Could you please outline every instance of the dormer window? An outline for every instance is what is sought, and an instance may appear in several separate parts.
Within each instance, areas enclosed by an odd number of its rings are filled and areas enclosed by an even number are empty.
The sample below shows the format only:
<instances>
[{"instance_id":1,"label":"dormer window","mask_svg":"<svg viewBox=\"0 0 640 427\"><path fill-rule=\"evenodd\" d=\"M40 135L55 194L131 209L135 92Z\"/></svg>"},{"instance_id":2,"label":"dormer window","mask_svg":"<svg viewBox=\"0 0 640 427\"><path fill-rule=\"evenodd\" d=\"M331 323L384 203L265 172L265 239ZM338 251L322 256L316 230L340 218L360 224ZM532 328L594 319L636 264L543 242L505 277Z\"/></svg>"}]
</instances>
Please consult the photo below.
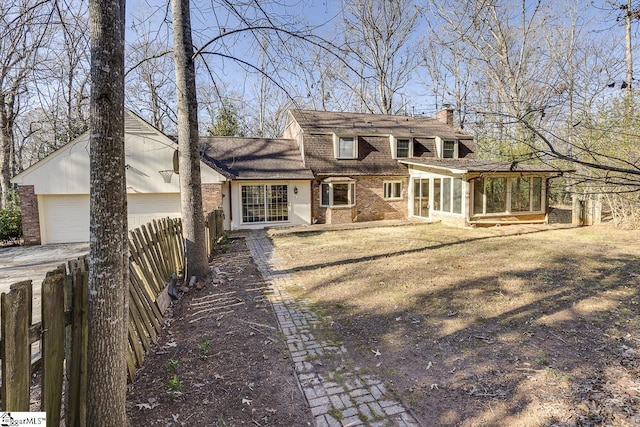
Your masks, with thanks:
<instances>
[{"instance_id":1,"label":"dormer window","mask_svg":"<svg viewBox=\"0 0 640 427\"><path fill-rule=\"evenodd\" d=\"M446 158L453 159L458 158L458 150L459 142L456 140L445 140L439 137L436 137L437 146L438 154L440 158Z\"/></svg>"},{"instance_id":2,"label":"dormer window","mask_svg":"<svg viewBox=\"0 0 640 427\"><path fill-rule=\"evenodd\" d=\"M442 157L445 158L457 158L457 141L456 141L447 140L443 141Z\"/></svg>"},{"instance_id":3,"label":"dormer window","mask_svg":"<svg viewBox=\"0 0 640 427\"><path fill-rule=\"evenodd\" d=\"M406 158L410 157L410 140L408 139L398 139L397 142L396 153L396 157L399 158Z\"/></svg>"},{"instance_id":4,"label":"dormer window","mask_svg":"<svg viewBox=\"0 0 640 427\"><path fill-rule=\"evenodd\" d=\"M403 158L410 158L413 154L412 139L408 138L395 138L394 136L390 136L391 147L391 151L394 159Z\"/></svg>"},{"instance_id":5,"label":"dormer window","mask_svg":"<svg viewBox=\"0 0 640 427\"><path fill-rule=\"evenodd\" d=\"M340 136L334 135L334 151L336 159L357 159L357 137L349 136Z\"/></svg>"}]
</instances>

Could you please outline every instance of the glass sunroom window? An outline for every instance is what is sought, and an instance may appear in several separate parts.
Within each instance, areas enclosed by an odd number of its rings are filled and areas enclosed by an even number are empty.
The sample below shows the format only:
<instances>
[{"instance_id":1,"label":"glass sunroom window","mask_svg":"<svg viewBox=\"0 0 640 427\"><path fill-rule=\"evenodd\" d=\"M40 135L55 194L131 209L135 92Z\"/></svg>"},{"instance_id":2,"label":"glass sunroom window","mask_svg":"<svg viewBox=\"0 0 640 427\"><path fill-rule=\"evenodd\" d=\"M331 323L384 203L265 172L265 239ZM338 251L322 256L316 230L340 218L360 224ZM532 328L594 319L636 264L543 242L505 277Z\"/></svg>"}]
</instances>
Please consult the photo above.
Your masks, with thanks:
<instances>
[{"instance_id":1,"label":"glass sunroom window","mask_svg":"<svg viewBox=\"0 0 640 427\"><path fill-rule=\"evenodd\" d=\"M436 211L441 211L441 179L439 178L434 178L433 183L434 192L433 193L433 209Z\"/></svg>"},{"instance_id":2,"label":"glass sunroom window","mask_svg":"<svg viewBox=\"0 0 640 427\"><path fill-rule=\"evenodd\" d=\"M442 178L442 211L446 212L450 212L451 208L451 186L452 178Z\"/></svg>"},{"instance_id":3,"label":"glass sunroom window","mask_svg":"<svg viewBox=\"0 0 640 427\"><path fill-rule=\"evenodd\" d=\"M529 177L518 177L514 178L511 178L511 212L521 212L530 211L531 207L531 196L530 191L531 189Z\"/></svg>"},{"instance_id":4,"label":"glass sunroom window","mask_svg":"<svg viewBox=\"0 0 640 427\"><path fill-rule=\"evenodd\" d=\"M484 214L484 178L475 178L473 181L473 212L476 214Z\"/></svg>"},{"instance_id":5,"label":"glass sunroom window","mask_svg":"<svg viewBox=\"0 0 640 427\"><path fill-rule=\"evenodd\" d=\"M498 213L542 212L543 182L543 177L531 177L513 176L511 177L495 177L475 178L473 181L473 213L476 215Z\"/></svg>"},{"instance_id":6,"label":"glass sunroom window","mask_svg":"<svg viewBox=\"0 0 640 427\"><path fill-rule=\"evenodd\" d=\"M458 178L453 178L453 213L462 214L462 197L463 183L462 179Z\"/></svg>"},{"instance_id":7,"label":"glass sunroom window","mask_svg":"<svg viewBox=\"0 0 640 427\"><path fill-rule=\"evenodd\" d=\"M542 211L542 177L531 177L532 183L531 182L532 191L532 211Z\"/></svg>"},{"instance_id":8,"label":"glass sunroom window","mask_svg":"<svg viewBox=\"0 0 640 427\"><path fill-rule=\"evenodd\" d=\"M500 213L506 211L506 185L507 179L503 177L489 177L485 179L486 213Z\"/></svg>"}]
</instances>

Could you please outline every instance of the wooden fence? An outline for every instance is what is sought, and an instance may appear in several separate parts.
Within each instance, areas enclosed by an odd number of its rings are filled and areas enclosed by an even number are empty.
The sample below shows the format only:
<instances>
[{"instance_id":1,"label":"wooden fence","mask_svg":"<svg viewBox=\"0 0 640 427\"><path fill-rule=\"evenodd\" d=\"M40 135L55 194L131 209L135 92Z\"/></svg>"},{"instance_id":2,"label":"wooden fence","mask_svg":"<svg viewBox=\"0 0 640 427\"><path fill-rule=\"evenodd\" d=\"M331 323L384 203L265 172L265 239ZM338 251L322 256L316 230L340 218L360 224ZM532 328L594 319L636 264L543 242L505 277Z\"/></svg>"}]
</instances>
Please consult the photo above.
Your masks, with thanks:
<instances>
[{"instance_id":1,"label":"wooden fence","mask_svg":"<svg viewBox=\"0 0 640 427\"><path fill-rule=\"evenodd\" d=\"M212 211L205 214L205 221L206 247L207 253L210 255L215 244L218 238L223 235L224 231L223 226L224 218L224 214L222 209L216 209Z\"/></svg>"},{"instance_id":2,"label":"wooden fence","mask_svg":"<svg viewBox=\"0 0 640 427\"><path fill-rule=\"evenodd\" d=\"M36 363L42 363L42 411L47 411L47 425L59 427L64 407L66 426L86 426L87 351L88 335L88 259L84 257L61 265L47 274L42 286L42 321L32 325L32 282L24 281L12 285L10 292L1 294L0 303L1 338L0 345L2 374L0 391L3 411L29 411L32 366L31 346L40 340L40 357L36 357ZM177 272L183 268L184 250L180 220L168 218L154 221L130 233L129 340L127 363L129 379L133 379L137 368L141 367L146 353L157 338L163 322L163 314L169 302L166 286Z\"/></svg>"},{"instance_id":3,"label":"wooden fence","mask_svg":"<svg viewBox=\"0 0 640 427\"><path fill-rule=\"evenodd\" d=\"M601 223L602 207L602 199L601 195L582 195L584 196L574 195L572 199L572 226L589 226Z\"/></svg>"}]
</instances>

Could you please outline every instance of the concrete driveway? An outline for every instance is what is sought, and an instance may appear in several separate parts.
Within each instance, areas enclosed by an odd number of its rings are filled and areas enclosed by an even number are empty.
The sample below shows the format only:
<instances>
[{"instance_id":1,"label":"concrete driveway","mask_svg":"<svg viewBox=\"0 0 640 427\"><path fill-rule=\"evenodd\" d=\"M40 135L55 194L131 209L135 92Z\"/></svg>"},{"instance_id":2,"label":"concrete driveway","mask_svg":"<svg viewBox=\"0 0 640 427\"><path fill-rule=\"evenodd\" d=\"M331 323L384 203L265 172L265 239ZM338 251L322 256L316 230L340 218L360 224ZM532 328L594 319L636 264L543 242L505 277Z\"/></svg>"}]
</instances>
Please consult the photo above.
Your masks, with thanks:
<instances>
[{"instance_id":1,"label":"concrete driveway","mask_svg":"<svg viewBox=\"0 0 640 427\"><path fill-rule=\"evenodd\" d=\"M41 317L41 285L48 271L52 270L60 264L88 253L89 243L75 243L73 244L62 244L38 246L21 246L0 248L0 292L8 293L12 284L25 280L33 280L33 322L39 321Z\"/></svg>"}]
</instances>

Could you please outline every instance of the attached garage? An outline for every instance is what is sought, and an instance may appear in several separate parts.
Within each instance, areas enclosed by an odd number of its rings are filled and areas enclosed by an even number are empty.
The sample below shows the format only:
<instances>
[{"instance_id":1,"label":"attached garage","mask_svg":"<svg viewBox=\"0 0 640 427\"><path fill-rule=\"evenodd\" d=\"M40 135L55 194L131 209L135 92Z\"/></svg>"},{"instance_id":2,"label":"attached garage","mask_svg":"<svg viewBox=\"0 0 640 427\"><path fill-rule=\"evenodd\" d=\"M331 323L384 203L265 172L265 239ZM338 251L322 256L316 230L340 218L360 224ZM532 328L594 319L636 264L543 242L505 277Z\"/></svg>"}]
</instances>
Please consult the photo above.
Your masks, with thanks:
<instances>
[{"instance_id":1,"label":"attached garage","mask_svg":"<svg viewBox=\"0 0 640 427\"><path fill-rule=\"evenodd\" d=\"M24 240L25 244L41 244L83 242L89 241L90 210L89 205L89 136L87 132L14 177L11 181L18 185L22 211ZM125 153L128 205L128 214L129 229L134 229L154 219L168 217L179 217L181 213L179 178L173 167L177 146L175 142L131 112L125 114ZM220 184L226 179L210 167L201 162L202 184Z\"/></svg>"},{"instance_id":2,"label":"attached garage","mask_svg":"<svg viewBox=\"0 0 640 427\"><path fill-rule=\"evenodd\" d=\"M89 242L89 195L49 195L39 197L41 236L41 244L81 242ZM130 230L141 226L155 219L170 217L179 217L181 213L180 197L179 193L168 193L164 194L128 194L128 225Z\"/></svg>"}]
</instances>

